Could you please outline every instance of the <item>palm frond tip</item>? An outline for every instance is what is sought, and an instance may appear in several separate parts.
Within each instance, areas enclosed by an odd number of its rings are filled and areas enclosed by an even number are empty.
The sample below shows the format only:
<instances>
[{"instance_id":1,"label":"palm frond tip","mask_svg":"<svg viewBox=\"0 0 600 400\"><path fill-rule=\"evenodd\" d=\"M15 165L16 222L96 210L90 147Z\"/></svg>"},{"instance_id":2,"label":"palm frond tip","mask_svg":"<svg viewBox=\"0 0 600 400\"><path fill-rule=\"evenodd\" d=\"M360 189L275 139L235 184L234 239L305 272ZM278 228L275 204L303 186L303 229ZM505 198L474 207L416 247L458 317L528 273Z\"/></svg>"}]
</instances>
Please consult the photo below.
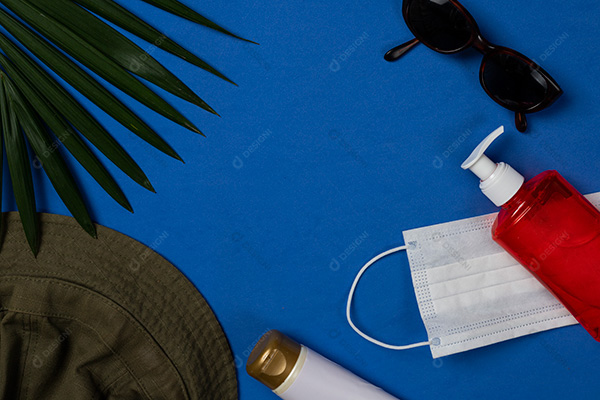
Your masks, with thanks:
<instances>
[{"instance_id":1,"label":"palm frond tip","mask_svg":"<svg viewBox=\"0 0 600 400\"><path fill-rule=\"evenodd\" d=\"M5 152L15 198L27 240L33 253L37 254L40 242L32 170L32 164L40 164L63 202L82 227L91 235L95 236L95 229L80 191L63 158L61 146L65 148L112 198L127 210L133 211L131 204L117 183L91 149L84 138L134 181L149 190L154 190L144 172L103 126L57 81L38 64L39 60L108 115L149 144L169 156L181 160L177 152L135 113L120 101L95 78L70 58L74 59L106 81L155 112L192 131L203 134L198 128L160 96L139 80L141 78L213 114L218 113L174 74L125 36L99 18L105 19L134 35L230 83L234 82L208 63L195 55L126 8L111 0L0 0L8 11L0 8L0 24L13 38L0 34L0 172L0 205L2 197L2 159ZM153 6L243 41L255 43L232 33L176 0L142 0ZM20 48L19 44L27 49L35 59ZM28 146L32 149L35 159L30 156Z\"/></svg>"}]
</instances>

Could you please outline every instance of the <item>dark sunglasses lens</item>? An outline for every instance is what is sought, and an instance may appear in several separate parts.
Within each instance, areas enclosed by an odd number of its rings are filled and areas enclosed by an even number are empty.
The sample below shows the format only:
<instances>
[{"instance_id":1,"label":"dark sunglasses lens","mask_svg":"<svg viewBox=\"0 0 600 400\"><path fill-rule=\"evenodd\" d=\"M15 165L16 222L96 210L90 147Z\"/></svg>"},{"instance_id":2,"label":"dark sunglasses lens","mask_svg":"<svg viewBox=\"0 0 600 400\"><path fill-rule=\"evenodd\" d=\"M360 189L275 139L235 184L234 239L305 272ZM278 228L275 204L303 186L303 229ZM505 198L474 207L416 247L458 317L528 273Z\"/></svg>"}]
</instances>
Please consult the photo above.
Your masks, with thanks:
<instances>
[{"instance_id":1,"label":"dark sunglasses lens","mask_svg":"<svg viewBox=\"0 0 600 400\"><path fill-rule=\"evenodd\" d=\"M472 32L472 28L471 24L465 15L455 6L448 0L415 0L410 2L406 11L406 22L418 38L429 46L437 50L447 52L461 49L471 41Z\"/></svg>"},{"instance_id":2,"label":"dark sunglasses lens","mask_svg":"<svg viewBox=\"0 0 600 400\"><path fill-rule=\"evenodd\" d=\"M538 72L535 66L524 60L508 53L495 53L486 58L482 76L482 80L486 90L490 95L507 108L516 111L525 111L534 107L543 102L548 93L548 83L542 74Z\"/></svg>"}]
</instances>

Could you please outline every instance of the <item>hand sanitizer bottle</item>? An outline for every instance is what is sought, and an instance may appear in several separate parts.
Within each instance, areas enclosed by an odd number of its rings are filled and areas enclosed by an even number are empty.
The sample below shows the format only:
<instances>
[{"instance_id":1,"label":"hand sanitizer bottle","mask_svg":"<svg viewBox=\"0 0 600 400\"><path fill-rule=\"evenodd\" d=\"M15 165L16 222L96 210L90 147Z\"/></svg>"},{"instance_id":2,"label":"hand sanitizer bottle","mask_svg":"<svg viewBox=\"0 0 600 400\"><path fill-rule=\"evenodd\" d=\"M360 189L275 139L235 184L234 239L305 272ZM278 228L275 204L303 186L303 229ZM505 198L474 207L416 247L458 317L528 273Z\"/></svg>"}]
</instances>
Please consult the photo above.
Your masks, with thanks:
<instances>
[{"instance_id":1,"label":"hand sanitizer bottle","mask_svg":"<svg viewBox=\"0 0 600 400\"><path fill-rule=\"evenodd\" d=\"M600 341L600 212L557 172L552 170L543 172L527 182L518 172L505 163L494 163L484 153L490 144L505 131L501 126L485 139L462 165L462 169L469 169L481 179L480 188L493 203L502 208L492 228L492 238L534 275L574 316L580 323L596 340Z\"/></svg>"},{"instance_id":2,"label":"hand sanitizer bottle","mask_svg":"<svg viewBox=\"0 0 600 400\"><path fill-rule=\"evenodd\" d=\"M248 374L271 389L277 395L284 400L399 400L381 389L363 380L345 369L308 348L299 344L277 330L271 330L261 338L249 356L246 369Z\"/></svg>"}]
</instances>

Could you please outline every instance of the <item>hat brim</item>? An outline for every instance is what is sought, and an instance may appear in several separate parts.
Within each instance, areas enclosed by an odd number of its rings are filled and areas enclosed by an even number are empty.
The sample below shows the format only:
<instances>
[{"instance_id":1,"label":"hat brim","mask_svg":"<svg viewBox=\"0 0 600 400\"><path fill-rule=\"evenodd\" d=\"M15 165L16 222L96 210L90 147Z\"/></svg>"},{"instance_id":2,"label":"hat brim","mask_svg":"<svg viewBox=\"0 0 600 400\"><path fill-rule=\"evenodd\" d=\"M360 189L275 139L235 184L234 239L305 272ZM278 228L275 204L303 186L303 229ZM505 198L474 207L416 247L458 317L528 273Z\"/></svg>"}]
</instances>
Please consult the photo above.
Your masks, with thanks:
<instances>
[{"instance_id":1,"label":"hat brim","mask_svg":"<svg viewBox=\"0 0 600 400\"><path fill-rule=\"evenodd\" d=\"M4 213L3 245L0 249L0 280L12 277L43 278L66 282L86 288L110 300L126 310L153 337L180 375L190 399L234 400L238 398L236 370L230 347L222 328L207 302L191 282L176 268L153 250L130 238L106 227L98 226L98 239L93 239L82 230L73 218L48 214L39 214L42 234L39 254L37 258L33 256L27 244L18 213ZM164 232L154 244L168 239L168 233Z\"/></svg>"}]
</instances>

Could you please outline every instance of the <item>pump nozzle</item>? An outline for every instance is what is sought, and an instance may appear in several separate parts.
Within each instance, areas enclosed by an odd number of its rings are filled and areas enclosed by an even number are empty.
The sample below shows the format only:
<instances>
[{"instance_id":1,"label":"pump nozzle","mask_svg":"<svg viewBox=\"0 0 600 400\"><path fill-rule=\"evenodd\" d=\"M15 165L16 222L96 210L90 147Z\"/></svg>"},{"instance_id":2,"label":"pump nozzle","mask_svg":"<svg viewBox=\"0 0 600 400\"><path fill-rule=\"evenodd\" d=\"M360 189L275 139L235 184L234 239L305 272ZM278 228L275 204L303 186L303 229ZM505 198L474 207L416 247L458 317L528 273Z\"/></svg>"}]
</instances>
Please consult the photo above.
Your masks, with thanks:
<instances>
[{"instance_id":1,"label":"pump nozzle","mask_svg":"<svg viewBox=\"0 0 600 400\"><path fill-rule=\"evenodd\" d=\"M504 132L504 126L500 126L482 141L471 154L467 160L465 160L461 166L462 169L469 169L479 177L481 181L488 179L496 169L497 165L487 157L484 153L493 142L497 138Z\"/></svg>"},{"instance_id":2,"label":"pump nozzle","mask_svg":"<svg viewBox=\"0 0 600 400\"><path fill-rule=\"evenodd\" d=\"M507 164L503 163L497 164L491 160L484 154L487 149L504 131L504 127L501 126L485 138L475 149L467 159L461 166L462 169L469 169L481 180L480 187L483 193L498 206L502 206L515 195L524 182L524 177Z\"/></svg>"}]
</instances>

